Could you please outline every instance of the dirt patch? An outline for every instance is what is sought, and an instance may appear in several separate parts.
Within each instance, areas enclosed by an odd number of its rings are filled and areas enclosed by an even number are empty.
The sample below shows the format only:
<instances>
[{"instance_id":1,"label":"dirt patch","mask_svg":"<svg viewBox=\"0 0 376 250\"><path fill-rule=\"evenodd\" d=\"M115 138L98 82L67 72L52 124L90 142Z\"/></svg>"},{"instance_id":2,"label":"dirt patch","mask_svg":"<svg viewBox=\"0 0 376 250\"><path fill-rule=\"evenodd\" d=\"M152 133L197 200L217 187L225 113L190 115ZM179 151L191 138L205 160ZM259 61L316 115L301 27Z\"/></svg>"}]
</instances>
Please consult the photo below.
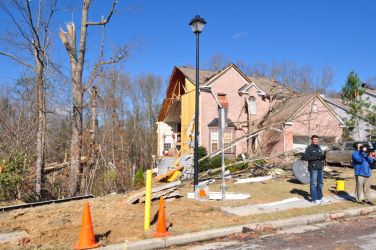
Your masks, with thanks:
<instances>
[{"instance_id":1,"label":"dirt patch","mask_svg":"<svg viewBox=\"0 0 376 250\"><path fill-rule=\"evenodd\" d=\"M293 197L306 198L309 193L309 185L303 185L296 182L289 174L283 178L268 181L263 183L233 184L233 180L226 180L229 192L251 193L251 199L236 201L196 201L185 198L187 193L193 189L188 184L179 189L184 197L166 203L166 223L169 227L169 231L174 235L203 230L247 223L258 222L328 211L340 211L348 208L362 206L351 202L346 202L329 205L298 209L293 209L276 213L242 217L227 214L220 209L223 206L237 206L251 204L267 203ZM71 249L78 240L84 201L80 200L59 204L54 204L38 207L0 213L0 233L19 231L25 231L29 238L23 241L21 246L16 242L12 245L6 244L0 245L0 249L7 249L11 246L16 247ZM141 239L152 238L151 234L155 229L155 224L152 225L150 231L143 233L144 204L129 205L125 201L126 195L117 194L93 199L89 199L94 230L97 238L103 244L110 244ZM331 189L335 188L335 179L325 179L324 190L324 195L333 195ZM352 169L337 168L341 177L350 177L354 174ZM159 202L152 202L151 218L156 217ZM347 190L352 193L354 189L354 182L351 178L346 183ZM210 191L220 191L220 182L210 184Z\"/></svg>"}]
</instances>

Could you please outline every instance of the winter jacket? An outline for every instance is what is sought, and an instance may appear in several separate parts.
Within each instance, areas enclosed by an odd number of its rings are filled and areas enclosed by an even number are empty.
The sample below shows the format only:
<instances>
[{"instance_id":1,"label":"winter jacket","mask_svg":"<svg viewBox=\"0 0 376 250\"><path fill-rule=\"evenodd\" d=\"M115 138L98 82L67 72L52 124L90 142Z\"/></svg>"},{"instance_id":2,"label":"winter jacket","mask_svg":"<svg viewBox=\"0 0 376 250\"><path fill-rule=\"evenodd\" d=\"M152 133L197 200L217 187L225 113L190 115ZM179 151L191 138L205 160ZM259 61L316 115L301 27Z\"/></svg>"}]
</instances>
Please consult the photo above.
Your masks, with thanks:
<instances>
[{"instance_id":1,"label":"winter jacket","mask_svg":"<svg viewBox=\"0 0 376 250\"><path fill-rule=\"evenodd\" d=\"M370 165L371 164L373 163L373 159L369 156L368 157L367 153L362 151L357 150L353 152L352 157L352 163L354 167L354 171L356 176L363 176L367 177L371 176L371 172Z\"/></svg>"},{"instance_id":2,"label":"winter jacket","mask_svg":"<svg viewBox=\"0 0 376 250\"><path fill-rule=\"evenodd\" d=\"M311 144L306 149L304 154L302 158L303 160L308 161L308 169L311 170L322 170L324 165L323 161L326 158L321 149L319 145Z\"/></svg>"}]
</instances>

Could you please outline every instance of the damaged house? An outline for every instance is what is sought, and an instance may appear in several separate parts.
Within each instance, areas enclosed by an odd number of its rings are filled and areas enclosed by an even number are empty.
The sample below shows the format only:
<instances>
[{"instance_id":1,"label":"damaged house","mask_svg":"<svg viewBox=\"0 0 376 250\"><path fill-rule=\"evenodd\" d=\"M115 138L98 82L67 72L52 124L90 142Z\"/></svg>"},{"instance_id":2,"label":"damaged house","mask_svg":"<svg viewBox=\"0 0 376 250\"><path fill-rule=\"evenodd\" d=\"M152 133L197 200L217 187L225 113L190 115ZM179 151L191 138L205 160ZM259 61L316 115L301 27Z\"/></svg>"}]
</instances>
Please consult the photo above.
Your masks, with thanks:
<instances>
[{"instance_id":1,"label":"damaged house","mask_svg":"<svg viewBox=\"0 0 376 250\"><path fill-rule=\"evenodd\" d=\"M333 143L338 141L342 135L343 122L339 117L318 94L301 95L271 79L253 76L247 76L237 68L233 63L218 72L200 70L199 145L205 147L210 155L219 150L220 146L218 114L218 109L216 99L225 107L226 125L224 136L225 146L236 140L240 141L225 151L226 158L234 158L243 153L253 153L261 150L265 154L278 154L294 150L302 150L309 142L309 138L312 134L316 134L323 138L322 143ZM186 155L192 155L194 143L194 128L195 92L196 85L195 78L195 69L184 67L174 67L158 118L158 156L171 156L178 157ZM250 132L254 135L248 140L238 140Z\"/></svg>"}]
</instances>

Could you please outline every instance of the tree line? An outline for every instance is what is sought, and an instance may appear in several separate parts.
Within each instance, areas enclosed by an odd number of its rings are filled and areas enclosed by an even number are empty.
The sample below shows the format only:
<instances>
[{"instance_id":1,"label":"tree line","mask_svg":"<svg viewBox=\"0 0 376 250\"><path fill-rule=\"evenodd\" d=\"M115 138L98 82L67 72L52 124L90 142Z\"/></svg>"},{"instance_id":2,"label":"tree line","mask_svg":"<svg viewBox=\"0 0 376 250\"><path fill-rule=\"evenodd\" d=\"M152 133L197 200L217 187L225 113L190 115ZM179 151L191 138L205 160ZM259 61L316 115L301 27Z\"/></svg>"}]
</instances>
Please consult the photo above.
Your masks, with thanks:
<instances>
[{"instance_id":1,"label":"tree line","mask_svg":"<svg viewBox=\"0 0 376 250\"><path fill-rule=\"evenodd\" d=\"M137 184L137 171L150 167L153 163L153 154L156 150L155 124L163 88L161 78L152 74L142 74L138 76L129 76L124 73L124 62L129 56L129 45L124 45L113 48L112 54L107 56L108 47L105 43L105 32L117 11L117 1L108 2L108 11L100 18L89 20L91 0L82 0L80 9L81 21L76 21L72 18L63 28L63 23L56 25L58 14L62 15L63 4L59 1L2 0L0 7L9 19L4 23L1 55L18 64L25 72L11 87L4 87L0 97L0 200L23 199L28 201L73 196L90 193L103 194L114 191L124 191ZM97 51L88 51L88 29L99 29L101 35L96 37ZM55 56L54 49L60 45L66 50L66 55ZM87 61L88 54L92 58L97 58L92 64Z\"/></svg>"}]
</instances>

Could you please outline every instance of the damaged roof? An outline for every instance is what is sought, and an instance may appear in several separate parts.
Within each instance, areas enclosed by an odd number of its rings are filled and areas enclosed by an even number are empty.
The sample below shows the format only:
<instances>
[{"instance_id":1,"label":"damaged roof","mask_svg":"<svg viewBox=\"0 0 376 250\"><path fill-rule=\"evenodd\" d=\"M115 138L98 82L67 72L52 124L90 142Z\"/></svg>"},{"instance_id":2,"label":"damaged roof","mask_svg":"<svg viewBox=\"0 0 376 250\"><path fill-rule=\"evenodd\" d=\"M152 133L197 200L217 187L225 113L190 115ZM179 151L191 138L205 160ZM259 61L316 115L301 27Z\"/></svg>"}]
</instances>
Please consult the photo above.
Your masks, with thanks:
<instances>
[{"instance_id":1,"label":"damaged roof","mask_svg":"<svg viewBox=\"0 0 376 250\"><path fill-rule=\"evenodd\" d=\"M292 116L302 108L308 102L317 94L309 94L307 95L290 97L285 101L280 103L279 106L266 116L266 119L261 124L265 126L275 124L279 124L289 120Z\"/></svg>"}]
</instances>

